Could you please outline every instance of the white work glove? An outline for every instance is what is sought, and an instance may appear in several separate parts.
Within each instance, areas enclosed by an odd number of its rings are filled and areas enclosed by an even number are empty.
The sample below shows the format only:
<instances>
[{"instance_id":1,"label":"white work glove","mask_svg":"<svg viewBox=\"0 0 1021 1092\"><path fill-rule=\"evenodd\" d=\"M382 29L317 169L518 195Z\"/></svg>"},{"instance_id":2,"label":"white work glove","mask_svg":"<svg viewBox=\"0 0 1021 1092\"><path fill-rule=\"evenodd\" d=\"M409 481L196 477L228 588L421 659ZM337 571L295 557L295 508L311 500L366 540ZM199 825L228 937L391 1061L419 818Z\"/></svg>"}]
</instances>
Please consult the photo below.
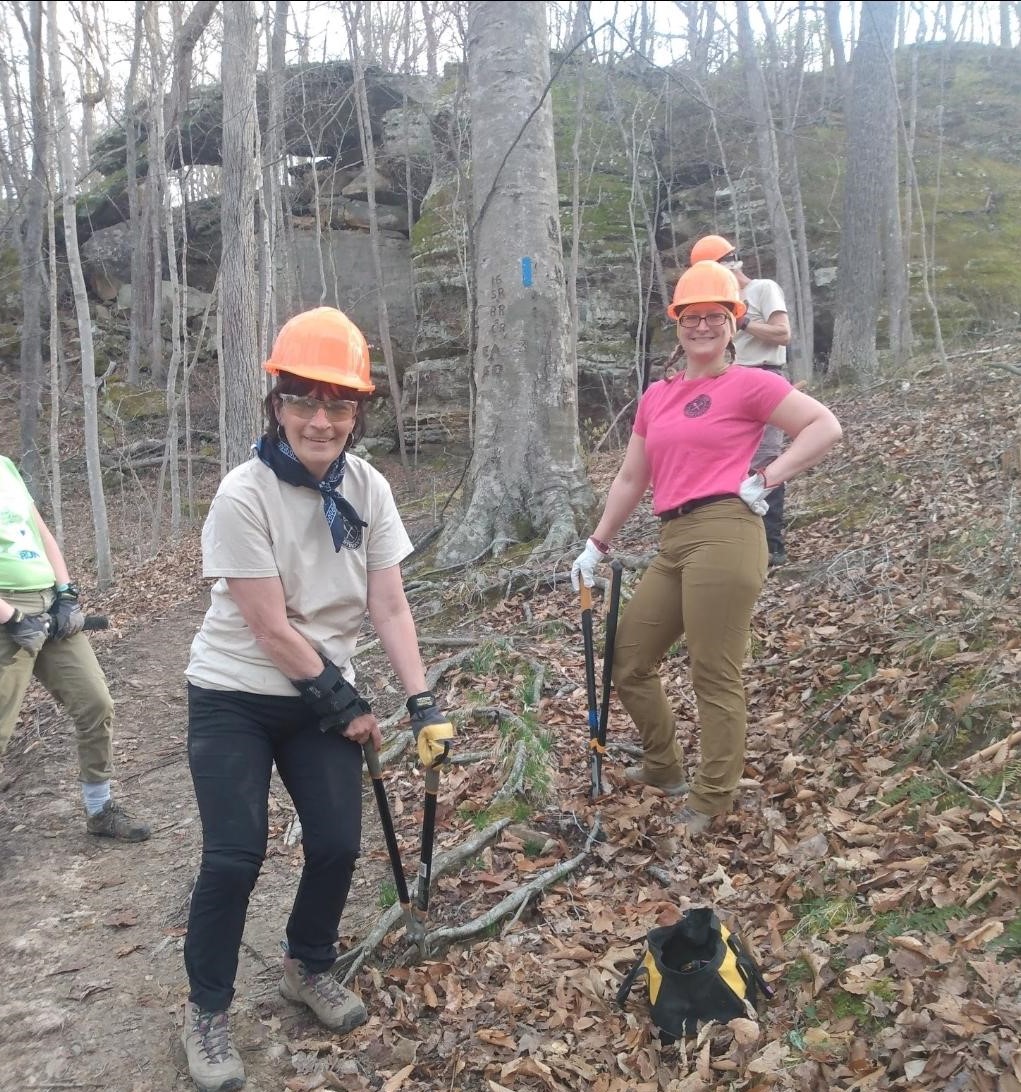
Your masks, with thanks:
<instances>
[{"instance_id":1,"label":"white work glove","mask_svg":"<svg viewBox=\"0 0 1021 1092\"><path fill-rule=\"evenodd\" d=\"M740 484L738 492L741 499L754 513L763 517L768 511L768 504L765 498L771 490L771 487L767 487L764 475L760 472L755 472L747 478Z\"/></svg>"},{"instance_id":2,"label":"white work glove","mask_svg":"<svg viewBox=\"0 0 1021 1092\"><path fill-rule=\"evenodd\" d=\"M580 585L580 580L583 580L586 587L593 588L595 581L595 567L609 555L601 551L589 538L583 551L573 562L571 572L571 578L573 589L578 592Z\"/></svg>"}]
</instances>

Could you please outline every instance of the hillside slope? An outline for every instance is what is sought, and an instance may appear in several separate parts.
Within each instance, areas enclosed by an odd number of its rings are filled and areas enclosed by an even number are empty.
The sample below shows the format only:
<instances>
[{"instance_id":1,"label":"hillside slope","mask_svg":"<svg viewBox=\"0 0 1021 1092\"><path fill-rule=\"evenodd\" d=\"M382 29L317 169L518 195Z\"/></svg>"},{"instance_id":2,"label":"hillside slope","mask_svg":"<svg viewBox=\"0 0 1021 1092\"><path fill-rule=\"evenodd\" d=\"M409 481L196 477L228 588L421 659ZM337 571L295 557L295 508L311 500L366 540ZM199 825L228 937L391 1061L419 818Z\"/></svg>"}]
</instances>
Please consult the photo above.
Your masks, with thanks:
<instances>
[{"instance_id":1,"label":"hillside slope","mask_svg":"<svg viewBox=\"0 0 1021 1092\"><path fill-rule=\"evenodd\" d=\"M609 796L588 801L587 736L578 604L567 582L568 555L534 568L510 561L440 580L413 566L407 578L438 689L460 723L459 750L477 759L447 770L442 783L439 850L452 850L501 816L518 822L434 884L433 927L465 926L466 937L409 966L400 934L389 935L354 979L372 1019L346 1040L334 1040L275 995L276 943L296 877L298 850L286 843L290 802L275 791L269 863L252 905L236 1010L240 1042L254 1089L584 1089L588 1092L848 1089L1021 1090L1021 913L1019 907L1021 733L1021 491L1016 462L1021 378L993 365L1017 361L1019 345L988 344L954 359L949 373L930 365L858 392L818 391L846 425L843 446L789 494L791 565L771 575L756 617L746 679L751 712L747 788L737 810L711 838L685 843L670 823L678 803L627 788L620 773L638 737L614 698L610 719ZM88 602L114 616L119 631L97 645L121 704L121 794L158 820L148 847L96 847L81 834L66 725L45 700L32 701L0 770L0 907L4 913L0 1088L91 1086L136 1092L189 1088L175 1032L186 991L180 957L182 919L198 850L194 804L184 760L181 667L204 601L193 537ZM711 1028L697 1043L664 1047L652 1034L641 989L622 1012L612 998L647 929L707 902L747 937L778 993L755 1024ZM367 795L365 854L342 930L354 946L393 898ZM409 871L420 817L421 779L407 755L396 755L387 774ZM683 650L663 667L690 762L698 745ZM656 521L645 507L619 537L619 549L636 569L654 548ZM370 637L361 669L380 711L399 709L400 699ZM483 916L500 900L573 861L572 869L500 924ZM412 526L428 526L432 491L394 471L398 499ZM524 743L523 791L506 804L492 801ZM596 458L591 476L604 492L620 457ZM586 842L599 815L600 840Z\"/></svg>"}]
</instances>

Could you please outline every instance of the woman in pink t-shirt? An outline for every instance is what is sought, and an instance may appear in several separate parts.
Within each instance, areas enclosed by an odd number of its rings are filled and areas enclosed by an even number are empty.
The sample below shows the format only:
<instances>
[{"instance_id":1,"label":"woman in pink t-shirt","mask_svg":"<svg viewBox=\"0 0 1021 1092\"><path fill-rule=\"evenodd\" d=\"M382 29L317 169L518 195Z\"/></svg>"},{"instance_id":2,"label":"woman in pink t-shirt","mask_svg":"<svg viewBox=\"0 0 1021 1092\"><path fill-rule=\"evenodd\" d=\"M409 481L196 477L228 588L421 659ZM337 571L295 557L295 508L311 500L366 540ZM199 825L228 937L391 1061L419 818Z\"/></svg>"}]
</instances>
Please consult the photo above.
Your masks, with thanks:
<instances>
[{"instance_id":1,"label":"woman in pink t-shirt","mask_svg":"<svg viewBox=\"0 0 1021 1092\"><path fill-rule=\"evenodd\" d=\"M623 613L617 633L612 678L624 706L641 731L644 762L625 771L628 780L676 796L688 790L672 712L661 685L657 666L675 641L685 636L698 708L702 759L677 820L690 834L706 830L713 817L729 810L743 769L747 713L741 672L748 641L751 615L766 576L767 550L762 520L768 491L816 464L841 437L841 427L829 409L771 372L731 366L731 338L745 309L734 274L716 262L697 262L679 279L668 314L677 321L683 370L650 386L641 398L626 455L609 491L601 520L571 569L573 584L593 586L595 566L610 554L610 542L652 484L654 512L662 518L660 549ZM762 468L750 465L767 423L778 426L793 439L787 450Z\"/></svg>"}]
</instances>

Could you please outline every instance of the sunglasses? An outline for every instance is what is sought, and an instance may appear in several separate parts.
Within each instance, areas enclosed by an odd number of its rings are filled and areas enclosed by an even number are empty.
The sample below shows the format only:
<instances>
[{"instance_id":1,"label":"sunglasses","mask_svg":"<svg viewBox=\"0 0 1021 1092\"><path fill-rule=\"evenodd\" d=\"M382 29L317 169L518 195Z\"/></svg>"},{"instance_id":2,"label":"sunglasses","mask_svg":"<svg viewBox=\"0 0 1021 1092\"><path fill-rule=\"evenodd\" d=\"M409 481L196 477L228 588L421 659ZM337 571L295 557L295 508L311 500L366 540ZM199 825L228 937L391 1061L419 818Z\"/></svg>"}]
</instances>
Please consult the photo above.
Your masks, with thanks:
<instances>
[{"instance_id":1,"label":"sunglasses","mask_svg":"<svg viewBox=\"0 0 1021 1092\"><path fill-rule=\"evenodd\" d=\"M717 264L727 265L738 264L741 260L737 251L735 250L717 260Z\"/></svg>"},{"instance_id":2,"label":"sunglasses","mask_svg":"<svg viewBox=\"0 0 1021 1092\"><path fill-rule=\"evenodd\" d=\"M312 419L321 408L329 421L334 424L352 419L357 411L358 403L350 400L338 399L322 400L309 396L282 393L278 395L282 404L292 411L297 417L306 420Z\"/></svg>"}]
</instances>

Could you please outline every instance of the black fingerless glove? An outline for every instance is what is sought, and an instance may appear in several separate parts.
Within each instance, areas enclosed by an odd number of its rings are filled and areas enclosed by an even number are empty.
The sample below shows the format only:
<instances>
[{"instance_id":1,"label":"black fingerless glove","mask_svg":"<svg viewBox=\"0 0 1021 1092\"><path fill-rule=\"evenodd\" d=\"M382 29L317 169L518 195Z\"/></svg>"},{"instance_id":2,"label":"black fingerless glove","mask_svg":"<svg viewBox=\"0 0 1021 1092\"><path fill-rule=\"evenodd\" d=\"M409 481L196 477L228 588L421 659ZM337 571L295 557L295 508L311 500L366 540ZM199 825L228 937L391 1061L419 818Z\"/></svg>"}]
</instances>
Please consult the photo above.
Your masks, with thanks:
<instances>
[{"instance_id":1,"label":"black fingerless glove","mask_svg":"<svg viewBox=\"0 0 1021 1092\"><path fill-rule=\"evenodd\" d=\"M324 670L313 679L290 680L303 699L319 717L319 729L324 732L332 730L343 731L354 719L372 711L369 703L362 698L352 684L347 681L334 663L324 660Z\"/></svg>"}]
</instances>

